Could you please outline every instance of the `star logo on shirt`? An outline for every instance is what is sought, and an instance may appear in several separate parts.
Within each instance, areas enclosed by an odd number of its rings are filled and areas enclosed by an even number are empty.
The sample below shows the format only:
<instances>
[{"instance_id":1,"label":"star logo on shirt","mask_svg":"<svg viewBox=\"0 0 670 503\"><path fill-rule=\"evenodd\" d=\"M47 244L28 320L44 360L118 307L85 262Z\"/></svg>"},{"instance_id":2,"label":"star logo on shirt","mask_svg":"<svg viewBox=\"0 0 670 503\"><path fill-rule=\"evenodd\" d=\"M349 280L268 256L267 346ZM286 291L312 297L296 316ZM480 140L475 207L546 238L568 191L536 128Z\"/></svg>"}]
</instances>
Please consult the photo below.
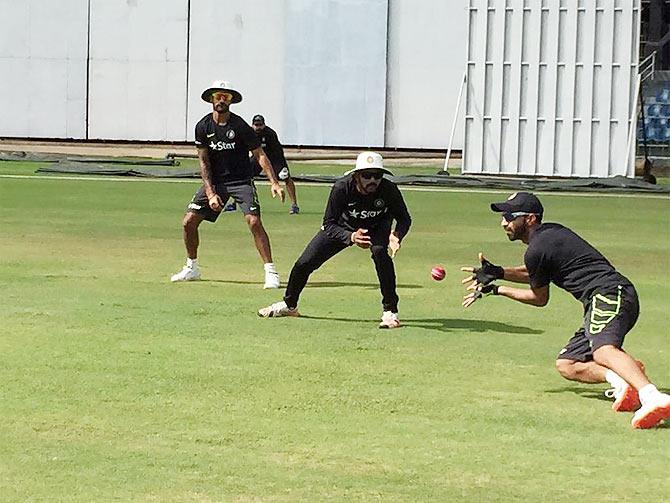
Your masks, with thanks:
<instances>
[{"instance_id":1,"label":"star logo on shirt","mask_svg":"<svg viewBox=\"0 0 670 503\"><path fill-rule=\"evenodd\" d=\"M349 211L349 215L353 217L354 218L358 218L360 214L356 209L354 209Z\"/></svg>"}]
</instances>

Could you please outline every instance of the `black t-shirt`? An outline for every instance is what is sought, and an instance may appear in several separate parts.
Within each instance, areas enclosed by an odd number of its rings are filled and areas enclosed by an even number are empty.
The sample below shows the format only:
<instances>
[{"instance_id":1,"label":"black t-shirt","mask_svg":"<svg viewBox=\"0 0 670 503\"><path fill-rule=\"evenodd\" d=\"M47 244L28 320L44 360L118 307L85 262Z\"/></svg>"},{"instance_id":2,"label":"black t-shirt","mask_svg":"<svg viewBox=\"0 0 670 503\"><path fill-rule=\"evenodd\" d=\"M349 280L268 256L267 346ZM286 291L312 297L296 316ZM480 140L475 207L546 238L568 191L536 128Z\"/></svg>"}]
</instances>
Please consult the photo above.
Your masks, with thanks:
<instances>
[{"instance_id":1,"label":"black t-shirt","mask_svg":"<svg viewBox=\"0 0 670 503\"><path fill-rule=\"evenodd\" d=\"M387 179L383 178L375 194L365 195L361 194L356 188L354 179L351 174L336 181L331 190L324 216L322 228L329 237L350 244L351 240L351 233L360 228L371 230L382 224L387 224L389 220L396 219L396 224L395 230L400 240L406 235L411 225L411 218L401 193L395 184Z\"/></svg>"},{"instance_id":2,"label":"black t-shirt","mask_svg":"<svg viewBox=\"0 0 670 503\"><path fill-rule=\"evenodd\" d=\"M282 146L275 131L267 125L261 130L255 131L258 138L265 153L269 159L274 169L279 171L285 167L287 167L287 163Z\"/></svg>"},{"instance_id":3,"label":"black t-shirt","mask_svg":"<svg viewBox=\"0 0 670 503\"><path fill-rule=\"evenodd\" d=\"M535 288L545 286L552 282L570 293L586 305L596 291L604 291L615 288L619 285L631 285L630 281L618 272L603 255L587 242L571 230L559 224L553 223L543 223L532 233L524 258L524 262L529 274L530 285Z\"/></svg>"},{"instance_id":4,"label":"black t-shirt","mask_svg":"<svg viewBox=\"0 0 670 503\"><path fill-rule=\"evenodd\" d=\"M203 117L195 126L195 143L198 148L207 148L212 171L213 184L226 183L240 183L250 180L252 176L249 161L249 152L260 146L260 141L251 127L238 115L231 113L226 123L222 125L216 124L211 113Z\"/></svg>"}]
</instances>

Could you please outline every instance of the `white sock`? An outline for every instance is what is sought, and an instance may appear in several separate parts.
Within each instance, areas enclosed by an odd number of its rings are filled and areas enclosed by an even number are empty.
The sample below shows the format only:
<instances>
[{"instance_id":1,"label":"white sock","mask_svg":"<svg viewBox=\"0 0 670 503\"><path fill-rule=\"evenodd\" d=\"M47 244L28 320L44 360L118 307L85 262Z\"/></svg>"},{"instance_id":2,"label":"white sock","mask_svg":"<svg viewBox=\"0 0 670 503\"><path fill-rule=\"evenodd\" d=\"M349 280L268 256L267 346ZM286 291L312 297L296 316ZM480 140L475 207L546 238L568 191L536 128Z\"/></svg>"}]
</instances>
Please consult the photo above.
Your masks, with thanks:
<instances>
[{"instance_id":1,"label":"white sock","mask_svg":"<svg viewBox=\"0 0 670 503\"><path fill-rule=\"evenodd\" d=\"M190 259L192 258L187 258L186 265L190 268L195 268L198 266L197 259L198 258Z\"/></svg>"},{"instance_id":2,"label":"white sock","mask_svg":"<svg viewBox=\"0 0 670 503\"><path fill-rule=\"evenodd\" d=\"M641 402L644 403L648 401L656 395L660 393L658 389L657 389L655 385L650 383L641 388L638 392Z\"/></svg>"},{"instance_id":3,"label":"white sock","mask_svg":"<svg viewBox=\"0 0 670 503\"><path fill-rule=\"evenodd\" d=\"M605 378L613 387L618 389L623 387L627 384L626 381L617 374L610 369L608 369L605 374Z\"/></svg>"},{"instance_id":4,"label":"white sock","mask_svg":"<svg viewBox=\"0 0 670 503\"><path fill-rule=\"evenodd\" d=\"M273 262L269 262L264 264L264 268L265 272L277 273L276 272L275 266Z\"/></svg>"}]
</instances>

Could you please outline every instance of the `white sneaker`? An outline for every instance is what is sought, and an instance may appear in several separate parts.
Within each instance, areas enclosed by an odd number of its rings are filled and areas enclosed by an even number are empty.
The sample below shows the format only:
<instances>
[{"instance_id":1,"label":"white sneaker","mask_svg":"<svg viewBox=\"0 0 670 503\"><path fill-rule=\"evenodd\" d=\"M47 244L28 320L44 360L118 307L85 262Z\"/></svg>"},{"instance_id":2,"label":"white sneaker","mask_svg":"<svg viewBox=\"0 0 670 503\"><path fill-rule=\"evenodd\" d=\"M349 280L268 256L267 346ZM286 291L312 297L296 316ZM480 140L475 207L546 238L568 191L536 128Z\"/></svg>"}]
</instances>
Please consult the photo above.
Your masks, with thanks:
<instances>
[{"instance_id":1,"label":"white sneaker","mask_svg":"<svg viewBox=\"0 0 670 503\"><path fill-rule=\"evenodd\" d=\"M284 301L279 301L281 302L274 303L267 307L263 308L258 311L258 315L265 318L274 317L284 317L291 316L296 317L300 315L297 308L290 309Z\"/></svg>"},{"instance_id":2,"label":"white sneaker","mask_svg":"<svg viewBox=\"0 0 670 503\"><path fill-rule=\"evenodd\" d=\"M670 395L661 392L653 394L653 397L646 401L634 415L631 423L633 428L642 429L652 428L665 419L670 419Z\"/></svg>"},{"instance_id":3,"label":"white sneaker","mask_svg":"<svg viewBox=\"0 0 670 503\"><path fill-rule=\"evenodd\" d=\"M265 271L265 282L263 288L266 289L276 289L280 287L280 279L278 273L274 271Z\"/></svg>"},{"instance_id":4,"label":"white sneaker","mask_svg":"<svg viewBox=\"0 0 670 503\"><path fill-rule=\"evenodd\" d=\"M201 277L201 272L197 266L194 267L184 266L181 271L171 276L171 282L178 282L199 280Z\"/></svg>"},{"instance_id":5,"label":"white sneaker","mask_svg":"<svg viewBox=\"0 0 670 503\"><path fill-rule=\"evenodd\" d=\"M378 328L388 329L399 328L401 325L396 313L389 311L384 311Z\"/></svg>"}]
</instances>

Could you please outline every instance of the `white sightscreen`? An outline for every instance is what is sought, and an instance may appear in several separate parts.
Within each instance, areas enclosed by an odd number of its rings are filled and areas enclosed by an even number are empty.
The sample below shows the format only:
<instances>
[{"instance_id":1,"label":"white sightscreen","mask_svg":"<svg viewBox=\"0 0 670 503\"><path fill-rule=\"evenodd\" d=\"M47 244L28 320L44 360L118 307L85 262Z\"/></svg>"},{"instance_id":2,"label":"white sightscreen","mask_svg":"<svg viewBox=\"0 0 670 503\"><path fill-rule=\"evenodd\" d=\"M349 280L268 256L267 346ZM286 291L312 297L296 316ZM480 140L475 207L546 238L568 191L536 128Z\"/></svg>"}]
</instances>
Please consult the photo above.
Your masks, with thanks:
<instances>
[{"instance_id":1,"label":"white sightscreen","mask_svg":"<svg viewBox=\"0 0 670 503\"><path fill-rule=\"evenodd\" d=\"M359 145L382 146L384 139L384 114L386 90L386 32L387 0L288 0L277 2L239 0L235 1L199 0L191 2L191 51L189 69L189 123L188 138L193 139L195 123L212 108L200 100L200 93L214 79L230 80L243 95L244 101L230 109L249 121L254 113L264 113L269 125L276 128L283 143L307 145Z\"/></svg>"},{"instance_id":2,"label":"white sightscreen","mask_svg":"<svg viewBox=\"0 0 670 503\"><path fill-rule=\"evenodd\" d=\"M183 0L91 0L91 16L89 98L89 138L152 140L184 140L185 134L187 37L188 3Z\"/></svg>"},{"instance_id":3,"label":"white sightscreen","mask_svg":"<svg viewBox=\"0 0 670 503\"><path fill-rule=\"evenodd\" d=\"M420 9L416 0L390 0L389 5L389 28L386 133L386 145L395 147L446 148L456 109L459 88L465 68L464 64L468 24L468 4L466 0L433 2L427 8L422 1ZM463 106L461 106L459 126L454 137L454 148L461 148L463 141Z\"/></svg>"},{"instance_id":4,"label":"white sightscreen","mask_svg":"<svg viewBox=\"0 0 670 503\"><path fill-rule=\"evenodd\" d=\"M0 0L0 136L78 138L85 138L86 128L85 124L86 114L87 0L61 0L52 2L41 0Z\"/></svg>"},{"instance_id":5,"label":"white sightscreen","mask_svg":"<svg viewBox=\"0 0 670 503\"><path fill-rule=\"evenodd\" d=\"M469 173L498 173L592 177L604 177L618 175L634 176L633 158L627 152L629 122L634 108L639 42L639 0L470 0L464 160L463 171Z\"/></svg>"}]
</instances>

